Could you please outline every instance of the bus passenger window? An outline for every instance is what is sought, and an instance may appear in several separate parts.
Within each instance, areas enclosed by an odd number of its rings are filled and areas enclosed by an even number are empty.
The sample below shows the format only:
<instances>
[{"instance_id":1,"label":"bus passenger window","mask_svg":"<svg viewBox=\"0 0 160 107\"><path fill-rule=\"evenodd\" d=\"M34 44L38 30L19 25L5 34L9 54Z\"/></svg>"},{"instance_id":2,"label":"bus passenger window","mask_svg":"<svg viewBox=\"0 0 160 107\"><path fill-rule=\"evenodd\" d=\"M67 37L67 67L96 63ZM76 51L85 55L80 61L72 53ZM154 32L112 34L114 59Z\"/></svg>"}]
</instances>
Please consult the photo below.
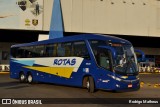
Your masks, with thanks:
<instances>
[{"instance_id":1,"label":"bus passenger window","mask_svg":"<svg viewBox=\"0 0 160 107\"><path fill-rule=\"evenodd\" d=\"M111 61L109 55L110 57L109 52L109 51L105 49L100 49L102 48L98 49L98 52L96 57L95 55L97 62L97 63L99 66L104 68L108 70L111 70L111 66L109 65L111 65Z\"/></svg>"},{"instance_id":2,"label":"bus passenger window","mask_svg":"<svg viewBox=\"0 0 160 107\"><path fill-rule=\"evenodd\" d=\"M65 55L65 49L63 44L59 43L58 46L58 50L57 51L58 57L64 57Z\"/></svg>"},{"instance_id":3,"label":"bus passenger window","mask_svg":"<svg viewBox=\"0 0 160 107\"><path fill-rule=\"evenodd\" d=\"M35 46L34 51L34 57L43 57L44 55L44 45L37 45L39 46Z\"/></svg>"},{"instance_id":4,"label":"bus passenger window","mask_svg":"<svg viewBox=\"0 0 160 107\"><path fill-rule=\"evenodd\" d=\"M31 58L32 56L31 52L29 52L27 56L27 58Z\"/></svg>"},{"instance_id":5,"label":"bus passenger window","mask_svg":"<svg viewBox=\"0 0 160 107\"><path fill-rule=\"evenodd\" d=\"M16 56L17 52L17 48L11 48L11 57L16 58L17 54Z\"/></svg>"},{"instance_id":6,"label":"bus passenger window","mask_svg":"<svg viewBox=\"0 0 160 107\"><path fill-rule=\"evenodd\" d=\"M82 57L87 59L91 59L90 58L86 45L84 41L80 41L78 42L74 42L73 44L73 48L72 53L73 51L73 56Z\"/></svg>"},{"instance_id":7,"label":"bus passenger window","mask_svg":"<svg viewBox=\"0 0 160 107\"><path fill-rule=\"evenodd\" d=\"M56 55L57 44L49 44L45 46L47 47L46 48L44 54L45 52L45 57L55 57Z\"/></svg>"},{"instance_id":8,"label":"bus passenger window","mask_svg":"<svg viewBox=\"0 0 160 107\"><path fill-rule=\"evenodd\" d=\"M71 56L72 44L73 43L64 43L63 46L64 44L65 52L65 57L70 57Z\"/></svg>"}]
</instances>

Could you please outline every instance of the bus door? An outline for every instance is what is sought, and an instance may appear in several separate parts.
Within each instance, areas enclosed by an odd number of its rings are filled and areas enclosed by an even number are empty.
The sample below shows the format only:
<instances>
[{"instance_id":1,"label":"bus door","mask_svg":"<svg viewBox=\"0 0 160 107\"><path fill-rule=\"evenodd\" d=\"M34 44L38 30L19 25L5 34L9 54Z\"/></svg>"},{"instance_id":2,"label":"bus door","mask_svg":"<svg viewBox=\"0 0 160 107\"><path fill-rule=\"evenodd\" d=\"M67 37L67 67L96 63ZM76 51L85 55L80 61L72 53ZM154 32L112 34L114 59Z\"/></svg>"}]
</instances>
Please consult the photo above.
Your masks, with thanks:
<instances>
[{"instance_id":1,"label":"bus door","mask_svg":"<svg viewBox=\"0 0 160 107\"><path fill-rule=\"evenodd\" d=\"M109 75L114 75L113 70L112 64L113 60L112 56L116 55L115 54L115 51L110 47L106 46L102 47L104 46L100 47L98 47L97 50L97 54L95 54L95 58L98 66L98 71L97 69L98 73L97 74L99 78L98 78L100 85L99 83L99 87L103 87L107 84L105 83L110 83L109 80L110 82L110 77L106 76ZM110 86L113 84L108 84L108 86Z\"/></svg>"}]
</instances>

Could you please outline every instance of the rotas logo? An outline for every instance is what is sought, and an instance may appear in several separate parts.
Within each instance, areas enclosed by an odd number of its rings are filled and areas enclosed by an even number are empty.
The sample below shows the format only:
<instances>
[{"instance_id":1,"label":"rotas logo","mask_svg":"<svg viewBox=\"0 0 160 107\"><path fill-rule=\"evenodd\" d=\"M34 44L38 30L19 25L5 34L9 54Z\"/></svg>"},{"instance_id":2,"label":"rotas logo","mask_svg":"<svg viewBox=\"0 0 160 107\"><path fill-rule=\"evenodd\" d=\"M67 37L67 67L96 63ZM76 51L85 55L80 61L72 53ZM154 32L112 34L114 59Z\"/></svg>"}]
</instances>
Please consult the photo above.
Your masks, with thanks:
<instances>
[{"instance_id":1,"label":"rotas logo","mask_svg":"<svg viewBox=\"0 0 160 107\"><path fill-rule=\"evenodd\" d=\"M76 63L76 59L55 59L53 63L53 65L69 65L74 66Z\"/></svg>"}]
</instances>

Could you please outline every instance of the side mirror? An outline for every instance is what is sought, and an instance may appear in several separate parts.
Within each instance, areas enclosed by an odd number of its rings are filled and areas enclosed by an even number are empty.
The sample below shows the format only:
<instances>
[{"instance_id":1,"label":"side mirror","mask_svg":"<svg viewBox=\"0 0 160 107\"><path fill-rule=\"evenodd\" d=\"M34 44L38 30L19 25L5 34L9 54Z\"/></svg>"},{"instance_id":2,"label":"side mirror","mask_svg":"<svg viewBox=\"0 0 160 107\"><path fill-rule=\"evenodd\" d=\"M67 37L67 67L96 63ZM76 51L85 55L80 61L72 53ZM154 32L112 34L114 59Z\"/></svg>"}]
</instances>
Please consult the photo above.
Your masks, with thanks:
<instances>
[{"instance_id":1,"label":"side mirror","mask_svg":"<svg viewBox=\"0 0 160 107\"><path fill-rule=\"evenodd\" d=\"M145 53L142 51L137 49L133 50L137 53L141 54L142 56L141 60L144 61L145 61Z\"/></svg>"},{"instance_id":2,"label":"side mirror","mask_svg":"<svg viewBox=\"0 0 160 107\"><path fill-rule=\"evenodd\" d=\"M97 46L100 48L106 49L110 51L111 51L112 57L115 59L117 56L116 51L113 47L109 46Z\"/></svg>"}]
</instances>

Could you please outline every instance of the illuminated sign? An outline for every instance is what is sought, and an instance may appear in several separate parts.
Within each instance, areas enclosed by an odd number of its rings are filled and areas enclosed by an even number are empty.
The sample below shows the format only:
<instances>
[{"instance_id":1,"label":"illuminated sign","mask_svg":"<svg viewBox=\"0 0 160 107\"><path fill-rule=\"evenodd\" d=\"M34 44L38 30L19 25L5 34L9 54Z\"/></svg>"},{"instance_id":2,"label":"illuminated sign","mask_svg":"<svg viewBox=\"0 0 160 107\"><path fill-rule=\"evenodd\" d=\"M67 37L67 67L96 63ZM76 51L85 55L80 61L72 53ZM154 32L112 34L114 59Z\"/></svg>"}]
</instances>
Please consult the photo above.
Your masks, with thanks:
<instances>
[{"instance_id":1,"label":"illuminated sign","mask_svg":"<svg viewBox=\"0 0 160 107\"><path fill-rule=\"evenodd\" d=\"M111 43L111 46L118 47L122 46L122 44Z\"/></svg>"}]
</instances>

